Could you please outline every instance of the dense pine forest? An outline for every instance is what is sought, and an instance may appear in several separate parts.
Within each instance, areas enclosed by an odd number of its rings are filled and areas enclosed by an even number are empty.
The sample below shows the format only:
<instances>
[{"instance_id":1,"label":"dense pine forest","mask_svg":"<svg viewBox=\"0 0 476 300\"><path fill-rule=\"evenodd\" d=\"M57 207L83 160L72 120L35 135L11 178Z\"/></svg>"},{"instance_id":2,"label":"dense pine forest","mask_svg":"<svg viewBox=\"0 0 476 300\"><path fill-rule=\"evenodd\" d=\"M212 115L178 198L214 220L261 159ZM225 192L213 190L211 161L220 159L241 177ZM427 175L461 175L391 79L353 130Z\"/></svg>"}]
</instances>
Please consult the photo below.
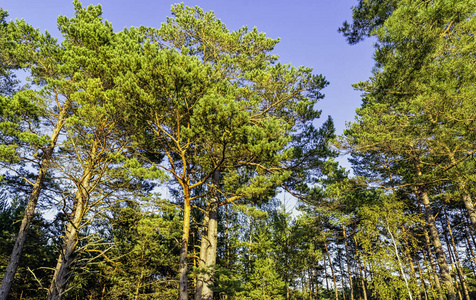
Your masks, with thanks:
<instances>
[{"instance_id":1,"label":"dense pine forest","mask_svg":"<svg viewBox=\"0 0 476 300\"><path fill-rule=\"evenodd\" d=\"M373 299L476 300L476 211L474 207L476 152L476 0L358 0L352 10L354 16L338 29L350 45L373 39L375 64L370 78L353 86L362 93L362 104L342 135L336 134L332 118L322 116L319 106L328 80L311 68L281 63L273 48L280 42L253 28L228 29L213 12L180 4L172 5L172 14L159 28L131 27L119 31L103 18L101 5L86 7L74 0L75 16L58 16L57 24L62 36L60 40L29 25L28 20L8 21L8 12L0 8L0 278L0 299L178 299L182 300L321 299L352 300ZM353 170L339 165L347 156ZM297 203L298 211L292 211L286 201Z\"/></svg>"}]
</instances>

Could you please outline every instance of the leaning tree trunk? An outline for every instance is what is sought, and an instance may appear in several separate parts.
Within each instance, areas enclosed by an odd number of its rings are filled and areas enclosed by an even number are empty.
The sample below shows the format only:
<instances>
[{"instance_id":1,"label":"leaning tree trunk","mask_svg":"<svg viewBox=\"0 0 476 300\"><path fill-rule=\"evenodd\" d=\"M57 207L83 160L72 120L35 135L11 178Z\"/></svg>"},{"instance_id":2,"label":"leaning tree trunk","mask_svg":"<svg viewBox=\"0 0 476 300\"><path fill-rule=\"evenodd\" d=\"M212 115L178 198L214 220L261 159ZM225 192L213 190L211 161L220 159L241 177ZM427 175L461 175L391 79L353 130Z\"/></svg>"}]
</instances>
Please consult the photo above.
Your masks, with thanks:
<instances>
[{"instance_id":1,"label":"leaning tree trunk","mask_svg":"<svg viewBox=\"0 0 476 300\"><path fill-rule=\"evenodd\" d=\"M78 234L79 234L82 221L88 205L89 196L91 191L91 180L93 175L98 148L98 142L94 140L90 153L90 157L83 172L82 178L77 183L77 191L73 205L73 210L71 214L71 218L66 227L62 250L59 256L53 277L50 284L47 297L48 300L60 300L65 289L69 272L74 259L75 254L79 240Z\"/></svg>"},{"instance_id":2,"label":"leaning tree trunk","mask_svg":"<svg viewBox=\"0 0 476 300\"><path fill-rule=\"evenodd\" d=\"M425 220L427 224L430 234L431 241L434 247L436 254L438 264L440 268L440 272L443 285L444 285L448 296L448 300L456 300L456 296L454 287L447 262L445 254L441 243L438 231L436 226L435 219L430 203L429 196L425 186L419 186L418 191L421 195L420 199L422 203L424 208ZM414 164L417 176L421 178L422 174L420 167L419 161L415 161Z\"/></svg>"},{"instance_id":3,"label":"leaning tree trunk","mask_svg":"<svg viewBox=\"0 0 476 300\"><path fill-rule=\"evenodd\" d=\"M428 255L428 260L430 263L430 271L429 276L434 278L434 280L436 288L438 295L438 300L443 300L443 293L438 274L436 272L436 262L435 262L433 253L431 248L431 244L430 237L428 231L426 227L423 227L423 231L425 240L425 244L427 249ZM421 213L424 214L422 207L420 205L423 201L422 202L420 195L418 194L418 190L415 186L415 193L417 200L418 206L420 210ZM424 251L422 250L423 255L424 255ZM431 285L431 280L430 283Z\"/></svg>"},{"instance_id":4,"label":"leaning tree trunk","mask_svg":"<svg viewBox=\"0 0 476 300\"><path fill-rule=\"evenodd\" d=\"M425 209L425 217L428 227L430 235L430 239L433 246L435 250L438 264L440 271L442 282L445 287L448 296L448 300L455 300L456 296L454 286L452 280L444 251L441 243L435 222L435 218L430 205L430 200L425 188L421 186L420 191L421 195L422 203Z\"/></svg>"},{"instance_id":5,"label":"leaning tree trunk","mask_svg":"<svg viewBox=\"0 0 476 300\"><path fill-rule=\"evenodd\" d=\"M207 212L204 221L206 228L202 233L202 237L200 251L200 259L199 266L201 270L198 276L197 288L195 296L195 300L213 300L213 293L211 286L213 283L213 276L214 268L216 263L217 249L218 216L218 203L219 205L217 189L218 188L220 172L216 170L213 175L212 194L209 205L207 207Z\"/></svg>"},{"instance_id":6,"label":"leaning tree trunk","mask_svg":"<svg viewBox=\"0 0 476 300\"><path fill-rule=\"evenodd\" d=\"M71 100L68 97L60 110L56 124L51 137L50 143L43 153L43 157L41 161L38 176L33 186L33 189L29 199L15 243L2 282L0 289L0 300L6 300L12 284L18 266L29 227L32 221L38 201L45 179L52 156L57 143L58 138L62 129Z\"/></svg>"},{"instance_id":7,"label":"leaning tree trunk","mask_svg":"<svg viewBox=\"0 0 476 300\"><path fill-rule=\"evenodd\" d=\"M62 251L59 256L53 277L49 287L47 299L50 300L60 300L64 292L67 281L67 278L73 261L76 248L79 241L78 234L79 229L83 215L83 210L81 207L85 200L81 195L77 200L78 203L73 206L75 206L73 218L67 225L63 244Z\"/></svg>"}]
</instances>

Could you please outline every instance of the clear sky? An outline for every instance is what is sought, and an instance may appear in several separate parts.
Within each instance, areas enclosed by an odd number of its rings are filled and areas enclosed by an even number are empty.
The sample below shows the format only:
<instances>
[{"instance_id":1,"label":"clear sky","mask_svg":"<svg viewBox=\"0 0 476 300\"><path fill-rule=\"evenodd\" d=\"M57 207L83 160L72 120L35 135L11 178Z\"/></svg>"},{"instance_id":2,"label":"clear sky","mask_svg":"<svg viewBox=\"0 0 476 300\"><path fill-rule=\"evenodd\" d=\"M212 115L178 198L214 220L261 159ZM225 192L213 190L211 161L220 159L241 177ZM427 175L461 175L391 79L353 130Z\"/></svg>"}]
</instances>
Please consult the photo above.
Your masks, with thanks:
<instances>
[{"instance_id":1,"label":"clear sky","mask_svg":"<svg viewBox=\"0 0 476 300\"><path fill-rule=\"evenodd\" d=\"M259 31L264 32L271 38L282 38L274 53L279 55L281 63L291 63L296 66L304 65L313 68L315 73L324 75L331 84L323 90L326 97L318 104L318 108L323 110L322 121L330 114L333 118L339 135L345 127L345 121L353 121L355 109L360 106L360 92L353 90L350 84L365 80L369 77L373 62L372 57L373 49L371 40L352 46L348 45L342 35L336 31L345 20L351 20L351 7L357 4L357 0L242 0L191 0L183 2L189 6L198 5L206 11L214 11L216 16L231 30L237 29L245 25L250 28L257 27ZM126 27L143 25L157 27L170 15L170 6L178 1L168 0L82 0L84 6L101 3L103 10L103 17L112 23L115 30L119 31ZM66 0L0 0L0 6L9 12L9 19L22 18L42 31L47 30L55 37L61 37L56 27L56 20L59 15L74 16L72 1Z\"/></svg>"}]
</instances>

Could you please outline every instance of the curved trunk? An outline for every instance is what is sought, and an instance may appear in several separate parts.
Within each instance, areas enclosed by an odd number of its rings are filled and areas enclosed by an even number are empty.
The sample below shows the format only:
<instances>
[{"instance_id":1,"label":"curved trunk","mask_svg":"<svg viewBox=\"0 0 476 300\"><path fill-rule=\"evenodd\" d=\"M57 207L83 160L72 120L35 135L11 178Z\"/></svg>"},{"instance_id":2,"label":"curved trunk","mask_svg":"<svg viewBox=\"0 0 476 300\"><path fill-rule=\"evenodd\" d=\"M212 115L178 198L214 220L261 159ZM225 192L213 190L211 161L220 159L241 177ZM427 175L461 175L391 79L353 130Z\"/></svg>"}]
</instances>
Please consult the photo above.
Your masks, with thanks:
<instances>
[{"instance_id":1,"label":"curved trunk","mask_svg":"<svg viewBox=\"0 0 476 300\"><path fill-rule=\"evenodd\" d=\"M26 238L28 229L34 216L35 211L48 169L49 164L56 146L59 135L65 120L67 111L71 102L71 101L68 97L66 101L62 106L54 129L51 138L49 145L45 150L40 165L40 169L27 205L17 237L2 282L0 289L0 300L6 300L12 284L13 282L14 276L18 267L23 248Z\"/></svg>"}]
</instances>

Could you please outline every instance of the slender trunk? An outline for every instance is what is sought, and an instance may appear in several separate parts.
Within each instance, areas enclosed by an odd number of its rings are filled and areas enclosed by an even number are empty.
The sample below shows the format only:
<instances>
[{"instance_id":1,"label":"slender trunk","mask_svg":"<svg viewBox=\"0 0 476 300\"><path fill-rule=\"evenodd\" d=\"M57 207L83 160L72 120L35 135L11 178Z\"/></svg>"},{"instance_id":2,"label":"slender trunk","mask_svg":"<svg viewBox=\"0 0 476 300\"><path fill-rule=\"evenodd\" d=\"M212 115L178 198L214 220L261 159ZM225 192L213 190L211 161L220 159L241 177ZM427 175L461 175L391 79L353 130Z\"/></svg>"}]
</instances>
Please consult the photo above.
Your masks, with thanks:
<instances>
[{"instance_id":1,"label":"slender trunk","mask_svg":"<svg viewBox=\"0 0 476 300\"><path fill-rule=\"evenodd\" d=\"M431 244L429 234L426 228L424 230L424 235L428 253L429 257L429 260L431 268L431 275L433 276L437 291L439 300L443 300L443 292L441 286L441 285L438 274L436 274L436 262L435 262L433 253L431 249Z\"/></svg>"},{"instance_id":2,"label":"slender trunk","mask_svg":"<svg viewBox=\"0 0 476 300\"><path fill-rule=\"evenodd\" d=\"M343 260L339 259L339 266L341 274L341 282L342 290L343 300L347 299L346 298L345 287L344 279L345 277L344 275L344 271L342 265L342 261ZM342 257L341 256L342 253L339 251L338 252L338 257ZM337 249L339 250L341 249Z\"/></svg>"},{"instance_id":3,"label":"slender trunk","mask_svg":"<svg viewBox=\"0 0 476 300\"><path fill-rule=\"evenodd\" d=\"M289 263L288 252L289 254L288 245L288 238L285 231L285 235L284 246L283 252L285 256L284 277L286 293L286 300L289 300L290 298L290 293L289 284L290 280L289 271Z\"/></svg>"},{"instance_id":4,"label":"slender trunk","mask_svg":"<svg viewBox=\"0 0 476 300\"><path fill-rule=\"evenodd\" d=\"M451 240L453 248L453 252L455 257L455 265L457 269L459 279L461 283L463 292L464 293L464 297L466 300L470 300L468 289L464 276L462 272L462 268L460 264L460 261L456 245L452 231L450 221L449 221L446 209L444 209L444 213L447 225L449 235L450 235ZM450 245L447 246L450 247Z\"/></svg>"},{"instance_id":5,"label":"slender trunk","mask_svg":"<svg viewBox=\"0 0 476 300\"><path fill-rule=\"evenodd\" d=\"M443 228L443 233L445 241L447 246L449 261L450 265L453 266L456 264L451 246L446 229L445 228L443 220L440 220L441 226L442 230ZM463 299L459 286L456 272L453 272L454 280L456 291L460 300L464 300Z\"/></svg>"},{"instance_id":6,"label":"slender trunk","mask_svg":"<svg viewBox=\"0 0 476 300\"><path fill-rule=\"evenodd\" d=\"M226 221L225 236L225 247L226 258L225 260L227 270L229 268L230 260L230 247L229 242L230 244L229 235L229 222L228 205L225 205L225 217Z\"/></svg>"},{"instance_id":7,"label":"slender trunk","mask_svg":"<svg viewBox=\"0 0 476 300\"><path fill-rule=\"evenodd\" d=\"M362 270L362 266L361 261L359 256L357 254L357 260L359 269L359 273L361 278L362 291L364 300L367 300L367 294L365 282L364 277ZM358 249L358 245L357 240L355 234L354 237L354 242L356 249Z\"/></svg>"},{"instance_id":8,"label":"slender trunk","mask_svg":"<svg viewBox=\"0 0 476 300\"><path fill-rule=\"evenodd\" d=\"M326 252L326 255L328 259L330 268L331 270L333 281L334 286L335 298L337 300L339 300L338 294L338 290L337 288L335 272L334 271L332 262L330 256L326 240L324 237L324 244Z\"/></svg>"},{"instance_id":9,"label":"slender trunk","mask_svg":"<svg viewBox=\"0 0 476 300\"><path fill-rule=\"evenodd\" d=\"M476 210L470 195L467 190L466 187L465 183L461 182L457 185L459 185L459 190L463 192L463 201L466 209L470 218L471 223L474 231L475 229L476 231Z\"/></svg>"},{"instance_id":10,"label":"slender trunk","mask_svg":"<svg viewBox=\"0 0 476 300\"><path fill-rule=\"evenodd\" d=\"M425 209L425 215L426 219L429 229L431 241L435 250L438 263L440 270L441 278L447 292L448 298L450 300L455 300L456 298L454 287L449 270L446 258L439 236L435 222L435 218L432 211L430 204L429 198L425 188L421 187L420 190L422 197L423 205Z\"/></svg>"},{"instance_id":11,"label":"slender trunk","mask_svg":"<svg viewBox=\"0 0 476 300\"><path fill-rule=\"evenodd\" d=\"M456 296L454 286L452 280L444 251L441 242L439 238L439 234L435 222L435 218L430 204L430 200L425 186L420 186L418 189L421 196L421 200L424 208L426 222L430 233L431 241L435 250L438 263L440 269L441 279L447 293L448 300L456 300ZM419 162L415 162L414 166L415 165L417 176L422 176L422 173L420 169Z\"/></svg>"},{"instance_id":12,"label":"slender trunk","mask_svg":"<svg viewBox=\"0 0 476 300\"><path fill-rule=\"evenodd\" d=\"M202 237L200 251L200 267L202 271L199 275L196 294L195 295L196 300L213 300L213 293L211 286L213 283L213 276L214 268L216 263L217 249L218 215L218 206L219 202L217 189L219 184L220 176L219 170L216 170L212 179L212 194L209 205L207 207L208 223L207 221L206 239L204 234Z\"/></svg>"},{"instance_id":13,"label":"slender trunk","mask_svg":"<svg viewBox=\"0 0 476 300\"><path fill-rule=\"evenodd\" d=\"M431 268L430 273L431 271L430 277L431 275L434 279L438 295L438 300L443 300L443 294L441 286L439 279L439 277L436 273L436 263L435 263L433 254L431 248L431 244L429 235L428 231L426 227L423 227L423 232L424 234L426 247L428 252L430 265ZM421 213L423 213L423 210L420 204L422 203L421 198L418 192L417 188L415 188L415 194L417 198L418 205L417 205L419 208Z\"/></svg>"},{"instance_id":14,"label":"slender trunk","mask_svg":"<svg viewBox=\"0 0 476 300\"><path fill-rule=\"evenodd\" d=\"M350 289L350 296L351 300L354 300L354 295L352 277L351 270L350 257L349 257L347 241L345 226L343 224L342 226L343 230L344 244L346 254L346 258L348 270L348 274Z\"/></svg>"},{"instance_id":15,"label":"slender trunk","mask_svg":"<svg viewBox=\"0 0 476 300\"><path fill-rule=\"evenodd\" d=\"M421 284L424 292L425 300L429 300L428 299L427 287L425 281L423 277L421 268L420 263L418 259L415 259Z\"/></svg>"},{"instance_id":16,"label":"slender trunk","mask_svg":"<svg viewBox=\"0 0 476 300\"><path fill-rule=\"evenodd\" d=\"M187 261L188 243L190 227L191 204L190 195L190 191L187 186L184 189L184 216L182 234L182 239L180 251L179 268L179 300L188 300L187 272Z\"/></svg>"},{"instance_id":17,"label":"slender trunk","mask_svg":"<svg viewBox=\"0 0 476 300\"><path fill-rule=\"evenodd\" d=\"M225 264L226 269L229 269L230 265L230 249L229 230L229 219L228 208L228 204L226 204L225 207L225 218L226 222L225 233L225 251L226 255ZM222 291L223 297L219 299L226 300L228 300L229 299L227 294L224 294Z\"/></svg>"},{"instance_id":18,"label":"slender trunk","mask_svg":"<svg viewBox=\"0 0 476 300\"><path fill-rule=\"evenodd\" d=\"M474 237L474 229L471 227L467 227L469 231L469 236L470 236L474 246L475 244L476 246L476 241Z\"/></svg>"},{"instance_id":19,"label":"slender trunk","mask_svg":"<svg viewBox=\"0 0 476 300\"><path fill-rule=\"evenodd\" d=\"M469 239L469 234L470 234L469 230L467 226L465 226L465 238L467 245L467 246L470 251L473 262L473 275L476 275L476 271L474 268L476 265L476 257L471 243Z\"/></svg>"},{"instance_id":20,"label":"slender trunk","mask_svg":"<svg viewBox=\"0 0 476 300\"><path fill-rule=\"evenodd\" d=\"M391 231L387 223L386 226L387 230L390 235L394 248L395 253L401 274L402 278L404 279L407 290L410 300L412 300L413 299L410 287L404 272L402 263L400 257L398 248L394 236Z\"/></svg>"},{"instance_id":21,"label":"slender trunk","mask_svg":"<svg viewBox=\"0 0 476 300\"><path fill-rule=\"evenodd\" d=\"M327 270L327 266L325 256L323 260L324 266L324 273L326 284L326 290L329 291L329 284Z\"/></svg>"},{"instance_id":22,"label":"slender trunk","mask_svg":"<svg viewBox=\"0 0 476 300\"><path fill-rule=\"evenodd\" d=\"M410 246L408 242L407 235L405 228L402 224L401 228L402 228L404 244L405 248L405 254L407 259L410 266L410 270L411 270L410 274L412 281L413 285L417 288L416 293L417 291L417 299L419 300L421 299L421 295L420 290L418 287L419 285L417 279L415 268L413 263L413 259L410 253Z\"/></svg>"},{"instance_id":23,"label":"slender trunk","mask_svg":"<svg viewBox=\"0 0 476 300\"><path fill-rule=\"evenodd\" d=\"M49 164L53 154L55 147L66 117L67 112L72 101L68 98L61 108L48 147L44 150L37 178L33 186L33 189L29 199L15 243L0 288L0 300L6 300L12 284L18 266L29 227L34 216L35 211L48 169Z\"/></svg>"}]
</instances>

